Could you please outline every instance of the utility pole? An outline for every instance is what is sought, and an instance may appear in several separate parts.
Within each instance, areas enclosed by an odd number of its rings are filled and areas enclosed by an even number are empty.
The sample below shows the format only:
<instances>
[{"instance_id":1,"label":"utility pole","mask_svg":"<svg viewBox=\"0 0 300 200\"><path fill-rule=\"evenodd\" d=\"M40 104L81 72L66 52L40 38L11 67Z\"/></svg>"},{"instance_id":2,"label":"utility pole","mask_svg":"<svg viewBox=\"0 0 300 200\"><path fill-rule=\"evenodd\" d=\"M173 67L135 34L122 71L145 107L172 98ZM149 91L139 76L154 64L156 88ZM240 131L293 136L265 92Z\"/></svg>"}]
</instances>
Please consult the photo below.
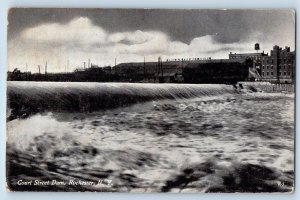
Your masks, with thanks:
<instances>
[{"instance_id":1,"label":"utility pole","mask_svg":"<svg viewBox=\"0 0 300 200\"><path fill-rule=\"evenodd\" d=\"M162 82L164 82L163 68L162 59L160 57L160 63L162 75Z\"/></svg>"},{"instance_id":2,"label":"utility pole","mask_svg":"<svg viewBox=\"0 0 300 200\"><path fill-rule=\"evenodd\" d=\"M26 65L25 71L27 74L27 62Z\"/></svg>"},{"instance_id":3,"label":"utility pole","mask_svg":"<svg viewBox=\"0 0 300 200\"><path fill-rule=\"evenodd\" d=\"M145 55L144 57L144 79L146 75L145 60Z\"/></svg>"},{"instance_id":4,"label":"utility pole","mask_svg":"<svg viewBox=\"0 0 300 200\"><path fill-rule=\"evenodd\" d=\"M279 51L276 47L276 54L277 68L277 81L279 85L280 83L280 76L281 74L279 73L282 73L281 68L281 63L279 57Z\"/></svg>"},{"instance_id":5,"label":"utility pole","mask_svg":"<svg viewBox=\"0 0 300 200\"><path fill-rule=\"evenodd\" d=\"M116 67L117 69L116 65L117 59L115 57L115 75L117 72L117 70Z\"/></svg>"},{"instance_id":6,"label":"utility pole","mask_svg":"<svg viewBox=\"0 0 300 200\"><path fill-rule=\"evenodd\" d=\"M181 68L181 75L183 72L183 59L182 57Z\"/></svg>"}]
</instances>

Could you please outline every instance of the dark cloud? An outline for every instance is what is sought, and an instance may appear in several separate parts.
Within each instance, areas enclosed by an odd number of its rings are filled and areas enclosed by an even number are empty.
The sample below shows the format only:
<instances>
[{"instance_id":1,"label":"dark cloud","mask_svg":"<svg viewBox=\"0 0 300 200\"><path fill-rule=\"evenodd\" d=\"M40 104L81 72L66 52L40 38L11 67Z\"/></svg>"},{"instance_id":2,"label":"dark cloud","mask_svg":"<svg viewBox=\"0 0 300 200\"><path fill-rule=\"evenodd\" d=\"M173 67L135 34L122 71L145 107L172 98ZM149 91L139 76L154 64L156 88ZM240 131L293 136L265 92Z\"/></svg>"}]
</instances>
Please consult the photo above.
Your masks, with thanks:
<instances>
[{"instance_id":1,"label":"dark cloud","mask_svg":"<svg viewBox=\"0 0 300 200\"><path fill-rule=\"evenodd\" d=\"M67 59L74 68L89 59L101 66L114 65L115 57L120 62L142 62L145 56L148 61L156 61L158 56L165 59L174 57L181 58L200 57L227 58L230 52L254 52L253 44L259 41L262 50L269 52L275 44L282 47L289 45L293 51L295 47L295 14L293 10L187 10L135 9L93 9L39 8L12 8L8 16L8 64L10 71L17 67L24 69L28 65L28 70L37 71L36 66L46 62L52 71L64 71Z\"/></svg>"},{"instance_id":2,"label":"dark cloud","mask_svg":"<svg viewBox=\"0 0 300 200\"><path fill-rule=\"evenodd\" d=\"M118 32L138 30L146 31L153 30L164 32L169 35L172 40L176 40L188 43L194 38L206 35L217 35L216 40L222 43L230 43L237 42L246 38L253 33L261 33L266 40L272 40L280 38L290 31L295 31L295 23L294 12L290 10L161 10L157 9L153 10L149 9L84 9L46 8L42 9L38 8L14 8L10 10L8 17L9 22L8 31L8 38L11 39L26 28L35 26L44 23L67 23L74 18L79 17L88 17L93 23L102 27L109 32Z\"/></svg>"}]
</instances>

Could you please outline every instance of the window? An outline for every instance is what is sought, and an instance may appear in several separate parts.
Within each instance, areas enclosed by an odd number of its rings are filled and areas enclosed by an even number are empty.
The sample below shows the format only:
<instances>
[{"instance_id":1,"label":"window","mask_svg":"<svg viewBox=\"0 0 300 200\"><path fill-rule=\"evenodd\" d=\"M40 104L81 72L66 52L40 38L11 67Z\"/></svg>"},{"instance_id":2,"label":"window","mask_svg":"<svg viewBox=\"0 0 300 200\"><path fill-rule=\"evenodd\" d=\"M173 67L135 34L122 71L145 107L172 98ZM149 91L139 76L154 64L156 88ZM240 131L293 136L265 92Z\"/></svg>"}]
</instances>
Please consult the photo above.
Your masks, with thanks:
<instances>
[{"instance_id":1,"label":"window","mask_svg":"<svg viewBox=\"0 0 300 200\"><path fill-rule=\"evenodd\" d=\"M289 77L291 74L289 71L288 73Z\"/></svg>"},{"instance_id":2,"label":"window","mask_svg":"<svg viewBox=\"0 0 300 200\"><path fill-rule=\"evenodd\" d=\"M264 76L264 72L262 72L262 76Z\"/></svg>"},{"instance_id":3,"label":"window","mask_svg":"<svg viewBox=\"0 0 300 200\"><path fill-rule=\"evenodd\" d=\"M280 77L281 75L281 70L279 73Z\"/></svg>"},{"instance_id":4,"label":"window","mask_svg":"<svg viewBox=\"0 0 300 200\"><path fill-rule=\"evenodd\" d=\"M273 69L273 65L272 64L271 69Z\"/></svg>"},{"instance_id":5,"label":"window","mask_svg":"<svg viewBox=\"0 0 300 200\"><path fill-rule=\"evenodd\" d=\"M288 69L292 68L290 67L292 66L288 65Z\"/></svg>"},{"instance_id":6,"label":"window","mask_svg":"<svg viewBox=\"0 0 300 200\"><path fill-rule=\"evenodd\" d=\"M273 58L271 61L272 65L273 63Z\"/></svg>"},{"instance_id":7,"label":"window","mask_svg":"<svg viewBox=\"0 0 300 200\"><path fill-rule=\"evenodd\" d=\"M267 72L267 77L269 74L269 72Z\"/></svg>"},{"instance_id":8,"label":"window","mask_svg":"<svg viewBox=\"0 0 300 200\"><path fill-rule=\"evenodd\" d=\"M285 67L287 66L283 65L283 69L285 69Z\"/></svg>"},{"instance_id":9,"label":"window","mask_svg":"<svg viewBox=\"0 0 300 200\"><path fill-rule=\"evenodd\" d=\"M264 66L262 66L262 69L264 69Z\"/></svg>"},{"instance_id":10,"label":"window","mask_svg":"<svg viewBox=\"0 0 300 200\"><path fill-rule=\"evenodd\" d=\"M284 70L284 75L285 77L286 73Z\"/></svg>"},{"instance_id":11,"label":"window","mask_svg":"<svg viewBox=\"0 0 300 200\"><path fill-rule=\"evenodd\" d=\"M265 67L268 69L269 69L269 66Z\"/></svg>"},{"instance_id":12,"label":"window","mask_svg":"<svg viewBox=\"0 0 300 200\"><path fill-rule=\"evenodd\" d=\"M271 75L273 76L273 71L271 71Z\"/></svg>"}]
</instances>

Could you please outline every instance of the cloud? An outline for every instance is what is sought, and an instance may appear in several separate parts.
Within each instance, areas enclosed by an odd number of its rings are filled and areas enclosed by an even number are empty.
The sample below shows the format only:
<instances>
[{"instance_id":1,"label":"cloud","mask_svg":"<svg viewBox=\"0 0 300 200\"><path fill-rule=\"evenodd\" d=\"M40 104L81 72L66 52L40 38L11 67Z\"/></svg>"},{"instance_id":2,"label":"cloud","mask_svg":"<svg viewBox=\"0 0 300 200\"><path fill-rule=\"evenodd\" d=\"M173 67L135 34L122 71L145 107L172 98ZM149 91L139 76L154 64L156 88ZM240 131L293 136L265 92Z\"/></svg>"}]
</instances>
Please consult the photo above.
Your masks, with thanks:
<instances>
[{"instance_id":1,"label":"cloud","mask_svg":"<svg viewBox=\"0 0 300 200\"><path fill-rule=\"evenodd\" d=\"M140 30L136 30L138 31L128 32L120 32L111 34L108 39L113 42L118 43L122 42L127 41L131 44L141 44L146 43L150 41L161 40L166 40L168 39L166 35L160 32L151 31L145 32L144 32Z\"/></svg>"},{"instance_id":2,"label":"cloud","mask_svg":"<svg viewBox=\"0 0 300 200\"><path fill-rule=\"evenodd\" d=\"M31 71L37 71L37 65L41 65L47 61L49 71L64 71L68 59L70 66L70 70L83 66L83 62L87 62L88 58L92 62L101 66L109 65L113 65L116 57L118 62L142 62L145 55L147 61L156 61L158 56L162 56L164 60L168 58L193 58L197 57L228 58L229 51L236 52L254 52L254 43L259 42L263 43L262 47L268 50L272 49L272 43L264 43L260 32L253 33L239 42L225 44L218 42L218 35L209 35L193 38L188 44L180 41L173 41L167 34L160 31L146 31L138 30L123 32L115 32L111 33L96 25L87 17L75 18L68 23L64 24L56 23L47 23L28 28L22 31L19 36L9 41L8 48L8 58L9 70L13 70L16 67L23 68L27 63Z\"/></svg>"},{"instance_id":3,"label":"cloud","mask_svg":"<svg viewBox=\"0 0 300 200\"><path fill-rule=\"evenodd\" d=\"M26 29L21 32L21 39L28 40L36 42L47 43L57 43L61 44L64 43L82 44L105 43L106 41L107 33L100 27L94 26L88 18L84 17L79 17L81 18L76 18L71 21L67 24L49 23Z\"/></svg>"},{"instance_id":4,"label":"cloud","mask_svg":"<svg viewBox=\"0 0 300 200\"><path fill-rule=\"evenodd\" d=\"M108 38L109 41L115 43L115 50L119 52L120 53L126 53L124 54L131 53L138 54L142 55L154 53L161 53L167 50L170 41L167 35L161 32L153 31L148 31L146 32L139 30L131 32L123 32L115 33L111 34Z\"/></svg>"}]
</instances>

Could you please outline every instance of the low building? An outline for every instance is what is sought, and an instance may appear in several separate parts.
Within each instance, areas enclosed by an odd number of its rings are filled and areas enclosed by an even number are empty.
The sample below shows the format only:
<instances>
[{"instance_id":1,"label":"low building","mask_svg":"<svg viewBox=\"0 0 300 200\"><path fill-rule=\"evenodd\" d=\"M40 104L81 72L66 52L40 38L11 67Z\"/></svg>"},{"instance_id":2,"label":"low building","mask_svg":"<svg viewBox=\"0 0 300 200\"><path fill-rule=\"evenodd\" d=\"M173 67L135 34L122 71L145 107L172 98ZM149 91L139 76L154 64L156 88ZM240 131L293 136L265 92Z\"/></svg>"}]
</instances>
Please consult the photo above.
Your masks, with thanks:
<instances>
[{"instance_id":1,"label":"low building","mask_svg":"<svg viewBox=\"0 0 300 200\"><path fill-rule=\"evenodd\" d=\"M229 59L240 60L244 61L248 58L250 58L254 61L257 62L255 61L259 61L263 58L262 57L268 56L268 54L263 53L265 52L259 53L241 53L239 54L230 52L229 57Z\"/></svg>"}]
</instances>

